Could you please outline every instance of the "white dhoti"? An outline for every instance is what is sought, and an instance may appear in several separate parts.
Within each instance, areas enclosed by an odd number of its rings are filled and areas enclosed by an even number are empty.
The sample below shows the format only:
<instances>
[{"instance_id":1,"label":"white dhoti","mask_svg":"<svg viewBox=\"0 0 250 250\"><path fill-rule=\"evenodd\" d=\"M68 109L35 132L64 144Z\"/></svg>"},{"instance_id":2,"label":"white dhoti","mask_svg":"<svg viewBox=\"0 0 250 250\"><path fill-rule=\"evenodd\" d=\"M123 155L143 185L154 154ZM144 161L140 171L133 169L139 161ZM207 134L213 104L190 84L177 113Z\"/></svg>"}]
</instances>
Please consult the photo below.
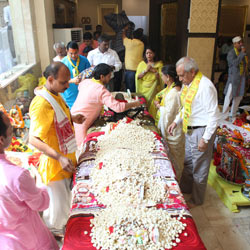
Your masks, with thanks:
<instances>
[{"instance_id":1,"label":"white dhoti","mask_svg":"<svg viewBox=\"0 0 250 250\"><path fill-rule=\"evenodd\" d=\"M223 118L227 118L229 115L229 108L231 100L233 99L232 103L230 116L233 118L234 118L236 117L236 113L238 109L240 102L241 101L243 97L241 96L237 96L233 98L232 91L232 84L229 84L227 92L224 100L223 111Z\"/></svg>"},{"instance_id":2,"label":"white dhoti","mask_svg":"<svg viewBox=\"0 0 250 250\"><path fill-rule=\"evenodd\" d=\"M63 233L64 226L66 225L69 216L70 210L71 200L71 196L70 183L71 179L62 179L64 180L57 181L53 181L48 184L47 188L49 195L50 199L50 203L49 208L44 211L43 214L43 219L47 226L52 232L59 233Z\"/></svg>"}]
</instances>

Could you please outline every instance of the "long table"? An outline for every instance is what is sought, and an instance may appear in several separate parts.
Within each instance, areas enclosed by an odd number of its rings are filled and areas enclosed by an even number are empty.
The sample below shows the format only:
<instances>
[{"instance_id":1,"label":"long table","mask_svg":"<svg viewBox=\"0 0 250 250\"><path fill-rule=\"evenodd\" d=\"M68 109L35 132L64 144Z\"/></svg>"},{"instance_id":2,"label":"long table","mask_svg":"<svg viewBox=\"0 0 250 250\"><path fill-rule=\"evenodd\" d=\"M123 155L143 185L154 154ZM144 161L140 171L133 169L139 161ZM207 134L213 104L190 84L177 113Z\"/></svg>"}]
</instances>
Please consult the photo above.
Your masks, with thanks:
<instances>
[{"instance_id":1,"label":"long table","mask_svg":"<svg viewBox=\"0 0 250 250\"><path fill-rule=\"evenodd\" d=\"M116 129L116 120L123 118L109 111L99 117L88 131L87 137L83 144L83 146L79 156L77 170L74 176L72 194L72 204L70 216L67 224L63 247L62 250L92 250L96 249L91 242L90 231L91 233L90 221L98 211L106 207L98 203L93 191L91 193L92 181L89 176L91 170L95 164L95 158L97 151L96 144L100 135L104 134L103 127L109 123L110 128ZM182 219L187 225L185 229L179 236L181 241L172 249L185 250L201 250L206 249L199 235L193 219L177 182L173 166L168 156L168 148L167 144L161 136L157 133L158 131L154 124L154 120L146 109L138 113L136 110L125 113L128 122L135 118L143 128L148 129L154 133L155 137L155 149L152 153L155 165L160 166L154 176L160 176L164 179L166 192L165 200L155 205L157 209L162 209L176 218L182 212L185 216L185 220ZM138 96L142 103L147 103L144 97ZM126 100L127 95L123 93Z\"/></svg>"},{"instance_id":2,"label":"long table","mask_svg":"<svg viewBox=\"0 0 250 250\"><path fill-rule=\"evenodd\" d=\"M74 176L72 194L72 204L71 213L66 227L66 231L62 250L95 249L91 242L90 231L91 233L90 221L99 210L106 208L101 204L99 204L91 190L92 181L89 177L90 172L94 165L95 161L95 157L97 150L95 146L99 136L105 132L93 132L88 135L81 153L79 157L79 161L76 174ZM194 222L179 187L178 183L175 178L175 173L170 160L167 154L167 146L161 137L155 132L156 142L156 148L153 153L155 162L160 168L156 174L156 175L164 177L167 187L166 197L165 201L156 205L157 209L162 209L174 216L178 216L181 210L186 212L184 212L186 219L182 221L188 225L180 235L181 242L175 247L171 249L198 249L196 250L206 249L198 233Z\"/></svg>"}]
</instances>

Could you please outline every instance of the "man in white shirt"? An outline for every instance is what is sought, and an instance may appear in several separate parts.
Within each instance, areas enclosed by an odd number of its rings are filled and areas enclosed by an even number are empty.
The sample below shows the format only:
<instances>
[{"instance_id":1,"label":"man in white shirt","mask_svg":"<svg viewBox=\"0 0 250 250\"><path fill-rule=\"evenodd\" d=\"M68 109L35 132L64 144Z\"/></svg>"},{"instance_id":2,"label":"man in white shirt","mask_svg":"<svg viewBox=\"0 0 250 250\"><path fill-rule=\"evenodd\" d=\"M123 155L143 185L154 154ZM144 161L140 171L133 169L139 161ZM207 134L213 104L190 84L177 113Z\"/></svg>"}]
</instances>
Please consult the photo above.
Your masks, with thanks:
<instances>
[{"instance_id":1,"label":"man in white shirt","mask_svg":"<svg viewBox=\"0 0 250 250\"><path fill-rule=\"evenodd\" d=\"M102 34L98 39L98 48L95 49L89 52L87 58L92 66L96 66L101 63L103 63L107 64L112 67L113 71L117 72L122 68L122 64L117 53L113 50L109 48L109 42L110 40L108 36L104 34ZM111 79L108 85L107 84L107 88L109 91L113 91L114 87L114 83L113 82L114 78L114 74L112 73Z\"/></svg>"},{"instance_id":2,"label":"man in white shirt","mask_svg":"<svg viewBox=\"0 0 250 250\"><path fill-rule=\"evenodd\" d=\"M53 47L54 51L56 52L56 56L53 59L54 62L58 61L62 61L62 60L67 54L66 48L64 42L58 42L54 44Z\"/></svg>"},{"instance_id":3,"label":"man in white shirt","mask_svg":"<svg viewBox=\"0 0 250 250\"><path fill-rule=\"evenodd\" d=\"M168 131L171 135L179 122L183 122L183 129L185 133L185 157L184 168L180 182L180 186L183 193L187 193L191 194L191 199L187 202L191 209L196 205L201 205L204 201L208 175L213 149L213 145L220 116L217 98L217 92L212 82L200 72L196 63L193 58L183 57L176 64L176 70L180 80L184 85L182 89L181 98L183 108L179 114L176 117L175 121L169 126Z\"/></svg>"}]
</instances>

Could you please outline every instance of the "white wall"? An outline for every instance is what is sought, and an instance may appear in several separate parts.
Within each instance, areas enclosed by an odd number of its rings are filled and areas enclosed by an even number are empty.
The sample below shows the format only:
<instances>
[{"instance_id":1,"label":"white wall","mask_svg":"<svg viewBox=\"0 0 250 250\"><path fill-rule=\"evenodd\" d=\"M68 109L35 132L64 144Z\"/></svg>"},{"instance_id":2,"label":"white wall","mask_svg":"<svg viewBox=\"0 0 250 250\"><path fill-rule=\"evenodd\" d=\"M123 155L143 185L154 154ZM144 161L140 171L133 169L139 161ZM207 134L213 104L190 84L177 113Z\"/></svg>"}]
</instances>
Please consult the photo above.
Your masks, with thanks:
<instances>
[{"instance_id":1,"label":"white wall","mask_svg":"<svg viewBox=\"0 0 250 250\"><path fill-rule=\"evenodd\" d=\"M146 35L148 35L149 27L149 17L147 16L128 16L129 20L133 22L135 25L135 30L139 28L143 28L144 32L142 32Z\"/></svg>"},{"instance_id":2,"label":"white wall","mask_svg":"<svg viewBox=\"0 0 250 250\"><path fill-rule=\"evenodd\" d=\"M55 23L54 6L54 5L53 1L49 0L32 0L34 1L35 13L36 24L35 33L37 34L38 44L38 48L40 56L42 70L44 70L51 62L54 55L53 47L54 41L52 24Z\"/></svg>"},{"instance_id":3,"label":"white wall","mask_svg":"<svg viewBox=\"0 0 250 250\"><path fill-rule=\"evenodd\" d=\"M149 0L123 0L122 3L122 9L125 10L126 14L129 16L149 16Z\"/></svg>"},{"instance_id":4,"label":"white wall","mask_svg":"<svg viewBox=\"0 0 250 250\"><path fill-rule=\"evenodd\" d=\"M144 34L148 35L149 19L149 0L123 0L122 3L122 9L125 10L126 13L130 20L135 23L136 26L135 29L139 28L143 28L144 30Z\"/></svg>"},{"instance_id":5,"label":"white wall","mask_svg":"<svg viewBox=\"0 0 250 250\"><path fill-rule=\"evenodd\" d=\"M98 4L118 4L118 10L121 11L121 1L123 0L78 0L77 11L77 26L79 27L83 27L84 29L84 25L81 24L81 21L82 17L90 17L91 19L92 31L89 32L94 32L97 24L98 24L98 11L97 13Z\"/></svg>"},{"instance_id":6,"label":"white wall","mask_svg":"<svg viewBox=\"0 0 250 250\"><path fill-rule=\"evenodd\" d=\"M78 0L77 13L77 26L78 26L82 27L81 20L82 17L90 17L91 19L92 31L95 31L95 27L98 23L97 12L97 8L98 4L118 4L119 11L124 9L128 17L129 16L144 16L149 17L149 0L90 0Z\"/></svg>"}]
</instances>

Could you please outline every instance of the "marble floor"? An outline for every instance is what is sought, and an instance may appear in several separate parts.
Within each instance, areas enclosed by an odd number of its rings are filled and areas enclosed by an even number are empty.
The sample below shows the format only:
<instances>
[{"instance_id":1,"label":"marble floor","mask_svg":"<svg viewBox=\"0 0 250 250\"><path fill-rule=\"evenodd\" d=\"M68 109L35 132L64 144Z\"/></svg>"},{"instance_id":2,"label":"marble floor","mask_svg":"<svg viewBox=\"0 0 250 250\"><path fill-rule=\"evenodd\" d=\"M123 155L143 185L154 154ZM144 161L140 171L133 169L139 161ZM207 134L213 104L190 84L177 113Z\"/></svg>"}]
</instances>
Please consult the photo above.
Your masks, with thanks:
<instances>
[{"instance_id":1,"label":"marble floor","mask_svg":"<svg viewBox=\"0 0 250 250\"><path fill-rule=\"evenodd\" d=\"M250 250L250 207L240 207L240 213L232 213L222 202L219 198L215 190L208 184L207 188L205 201L203 205L192 208L191 211L193 218L194 219L200 235L207 249L208 250Z\"/></svg>"}]
</instances>

